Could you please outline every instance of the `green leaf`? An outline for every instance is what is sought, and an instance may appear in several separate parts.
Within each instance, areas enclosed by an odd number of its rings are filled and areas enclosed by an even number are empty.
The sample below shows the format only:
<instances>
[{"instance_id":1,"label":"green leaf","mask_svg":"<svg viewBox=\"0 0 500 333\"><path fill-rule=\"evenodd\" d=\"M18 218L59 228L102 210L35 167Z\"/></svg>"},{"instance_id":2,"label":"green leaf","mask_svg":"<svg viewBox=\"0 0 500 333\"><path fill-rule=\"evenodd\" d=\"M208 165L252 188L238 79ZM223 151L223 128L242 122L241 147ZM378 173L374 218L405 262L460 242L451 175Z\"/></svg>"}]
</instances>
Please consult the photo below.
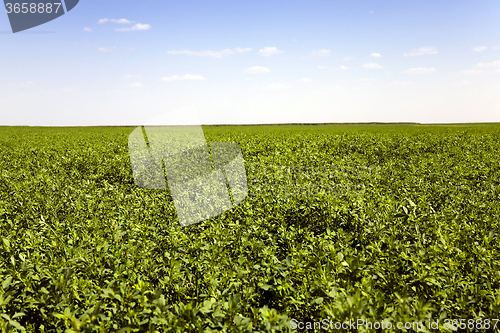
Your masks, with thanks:
<instances>
[{"instance_id":1,"label":"green leaf","mask_svg":"<svg viewBox=\"0 0 500 333\"><path fill-rule=\"evenodd\" d=\"M19 313L15 313L12 318L13 319L17 318L18 317L25 316L26 314L22 312L17 312Z\"/></svg>"},{"instance_id":2,"label":"green leaf","mask_svg":"<svg viewBox=\"0 0 500 333\"><path fill-rule=\"evenodd\" d=\"M125 333L132 330L132 328L128 327L124 327L126 328L120 328L122 329L118 330L118 333Z\"/></svg>"},{"instance_id":3,"label":"green leaf","mask_svg":"<svg viewBox=\"0 0 500 333\"><path fill-rule=\"evenodd\" d=\"M319 304L323 303L323 299L324 298L320 297L315 299L310 303L315 304Z\"/></svg>"},{"instance_id":4,"label":"green leaf","mask_svg":"<svg viewBox=\"0 0 500 333\"><path fill-rule=\"evenodd\" d=\"M2 284L2 288L5 290L9 287L12 281L12 276L8 276L10 277L6 277L8 278L4 280Z\"/></svg>"},{"instance_id":5,"label":"green leaf","mask_svg":"<svg viewBox=\"0 0 500 333\"><path fill-rule=\"evenodd\" d=\"M10 241L6 238L2 237L2 241L5 249L8 251L10 250Z\"/></svg>"},{"instance_id":6,"label":"green leaf","mask_svg":"<svg viewBox=\"0 0 500 333\"><path fill-rule=\"evenodd\" d=\"M23 330L24 332L24 327L20 325L21 324L16 321L11 320L10 319L9 324L12 326L20 330Z\"/></svg>"}]
</instances>

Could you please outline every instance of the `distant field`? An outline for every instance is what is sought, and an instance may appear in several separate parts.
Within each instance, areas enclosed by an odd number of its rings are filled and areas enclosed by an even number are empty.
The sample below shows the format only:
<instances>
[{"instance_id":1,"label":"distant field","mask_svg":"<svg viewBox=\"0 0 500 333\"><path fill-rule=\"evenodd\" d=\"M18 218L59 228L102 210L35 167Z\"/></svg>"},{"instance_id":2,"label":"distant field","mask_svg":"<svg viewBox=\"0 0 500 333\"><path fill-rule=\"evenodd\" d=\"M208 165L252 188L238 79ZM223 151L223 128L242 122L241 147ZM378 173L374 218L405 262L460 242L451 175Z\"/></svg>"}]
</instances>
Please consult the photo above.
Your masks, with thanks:
<instances>
[{"instance_id":1,"label":"distant field","mask_svg":"<svg viewBox=\"0 0 500 333\"><path fill-rule=\"evenodd\" d=\"M210 220L180 228L169 192L136 188L129 160L127 139L133 127L44 128L34 127L0 127L0 324L6 333L22 327L28 332L286 332L297 322L365 320L392 323L439 321L440 327L454 319L471 319L492 330L500 313L500 124L380 125L203 126L207 141L234 142L241 147L247 171L249 195L239 206Z\"/></svg>"}]
</instances>

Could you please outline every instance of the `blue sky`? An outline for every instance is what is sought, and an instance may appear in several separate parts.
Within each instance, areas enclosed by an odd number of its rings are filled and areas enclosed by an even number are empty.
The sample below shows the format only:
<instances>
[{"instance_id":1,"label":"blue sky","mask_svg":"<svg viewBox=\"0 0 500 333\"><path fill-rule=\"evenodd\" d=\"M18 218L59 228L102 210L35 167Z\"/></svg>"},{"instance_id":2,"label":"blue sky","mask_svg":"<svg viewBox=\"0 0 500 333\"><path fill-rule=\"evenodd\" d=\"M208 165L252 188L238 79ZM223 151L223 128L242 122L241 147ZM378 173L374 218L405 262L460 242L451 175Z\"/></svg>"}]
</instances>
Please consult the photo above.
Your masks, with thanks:
<instances>
[{"instance_id":1,"label":"blue sky","mask_svg":"<svg viewBox=\"0 0 500 333\"><path fill-rule=\"evenodd\" d=\"M500 2L491 0L463 1L360 0L300 1L216 1L82 0L72 11L55 20L21 33L11 34L6 12L0 19L0 125L138 125L157 115L193 104L198 105L202 123L359 122L371 121L460 122L500 122Z\"/></svg>"}]
</instances>

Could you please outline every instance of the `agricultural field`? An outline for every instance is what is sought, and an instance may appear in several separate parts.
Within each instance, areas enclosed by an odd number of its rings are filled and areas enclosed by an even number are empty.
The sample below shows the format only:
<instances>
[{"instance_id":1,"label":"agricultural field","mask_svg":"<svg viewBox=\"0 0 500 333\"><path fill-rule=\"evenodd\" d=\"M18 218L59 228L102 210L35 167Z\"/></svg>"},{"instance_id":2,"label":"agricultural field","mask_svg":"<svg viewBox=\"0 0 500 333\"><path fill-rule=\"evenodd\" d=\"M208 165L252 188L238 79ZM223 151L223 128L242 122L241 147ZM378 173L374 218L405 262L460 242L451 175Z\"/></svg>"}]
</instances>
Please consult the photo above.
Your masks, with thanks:
<instances>
[{"instance_id":1,"label":"agricultural field","mask_svg":"<svg viewBox=\"0 0 500 333\"><path fill-rule=\"evenodd\" d=\"M500 124L412 125L387 125L203 126L207 141L232 142L241 147L247 173L248 195L242 203L223 214L197 224L180 227L169 191L141 189L134 184L127 143L132 127L52 128L31 127L0 127L0 327L5 332L289 332L297 322L317 322L325 318L339 323L360 320L390 323L439 322L439 331L446 331L444 323L467 318L487 330L500 332L500 323L495 327L500 311ZM374 331L364 327L344 331ZM438 331L425 327L420 331ZM412 328L392 331L416 331Z\"/></svg>"}]
</instances>

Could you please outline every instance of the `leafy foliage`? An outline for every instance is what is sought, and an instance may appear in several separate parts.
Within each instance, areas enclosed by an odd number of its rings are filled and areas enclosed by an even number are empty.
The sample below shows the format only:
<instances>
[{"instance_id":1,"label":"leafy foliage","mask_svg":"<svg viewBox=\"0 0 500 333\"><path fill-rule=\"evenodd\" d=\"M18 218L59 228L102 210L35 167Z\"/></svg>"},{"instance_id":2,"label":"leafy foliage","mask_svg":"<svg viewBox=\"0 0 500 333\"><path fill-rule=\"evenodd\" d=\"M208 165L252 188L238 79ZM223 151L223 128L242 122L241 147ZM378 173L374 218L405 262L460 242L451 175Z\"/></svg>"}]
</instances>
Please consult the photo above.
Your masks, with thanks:
<instances>
[{"instance_id":1,"label":"leafy foliage","mask_svg":"<svg viewBox=\"0 0 500 333\"><path fill-rule=\"evenodd\" d=\"M207 141L234 142L241 147L247 168L250 194L240 205L212 219L180 228L169 191L140 189L134 185L126 139L133 128L0 128L0 326L4 332L287 332L291 317L301 321L364 319L398 321L418 321L451 318L496 318L500 312L500 256L498 239L500 215L500 133L497 125L439 126L263 126L205 127ZM296 190L312 185L321 185L319 191ZM339 184L350 191L332 191Z\"/></svg>"}]
</instances>

